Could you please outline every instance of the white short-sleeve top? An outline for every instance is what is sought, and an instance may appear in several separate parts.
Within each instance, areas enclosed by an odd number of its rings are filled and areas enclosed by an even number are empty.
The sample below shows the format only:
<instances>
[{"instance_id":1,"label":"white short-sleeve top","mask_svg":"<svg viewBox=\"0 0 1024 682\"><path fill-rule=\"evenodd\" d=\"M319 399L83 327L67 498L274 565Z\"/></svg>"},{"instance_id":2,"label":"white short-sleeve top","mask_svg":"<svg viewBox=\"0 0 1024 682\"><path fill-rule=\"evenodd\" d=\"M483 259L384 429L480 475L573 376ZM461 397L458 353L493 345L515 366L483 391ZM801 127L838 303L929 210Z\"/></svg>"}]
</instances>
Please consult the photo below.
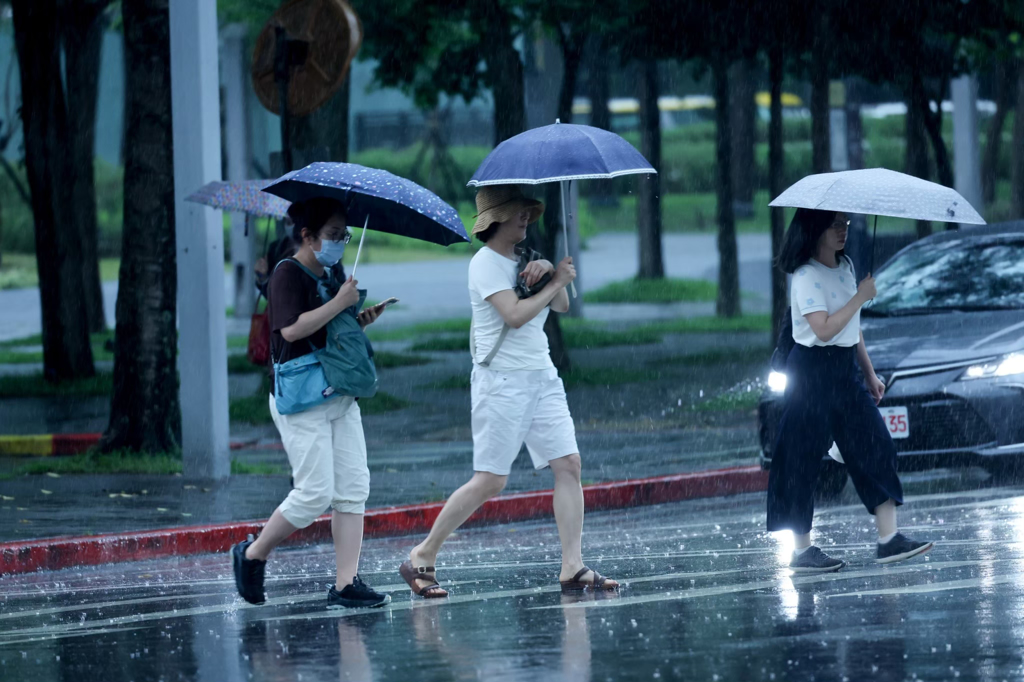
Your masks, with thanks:
<instances>
[{"instance_id":1,"label":"white short-sleeve top","mask_svg":"<svg viewBox=\"0 0 1024 682\"><path fill-rule=\"evenodd\" d=\"M858 310L845 328L828 342L823 341L817 337L804 316L812 312L824 311L831 315L843 308L857 292L856 275L851 261L843 256L838 267L829 267L813 259L797 269L793 274L790 287L790 299L793 322L793 337L795 342L807 347L820 346L837 346L850 347L858 344L860 336L860 311Z\"/></svg>"}]
</instances>

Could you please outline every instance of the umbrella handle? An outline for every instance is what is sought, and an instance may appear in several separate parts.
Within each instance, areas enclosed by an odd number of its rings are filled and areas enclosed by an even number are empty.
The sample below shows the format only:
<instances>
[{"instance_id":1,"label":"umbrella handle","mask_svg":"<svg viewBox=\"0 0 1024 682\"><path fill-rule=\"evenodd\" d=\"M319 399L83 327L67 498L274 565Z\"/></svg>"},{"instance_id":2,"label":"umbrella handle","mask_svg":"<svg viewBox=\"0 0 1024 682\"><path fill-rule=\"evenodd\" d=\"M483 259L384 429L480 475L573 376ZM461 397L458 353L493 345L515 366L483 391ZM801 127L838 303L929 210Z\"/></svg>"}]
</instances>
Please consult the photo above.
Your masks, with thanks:
<instances>
[{"instance_id":1,"label":"umbrella handle","mask_svg":"<svg viewBox=\"0 0 1024 682\"><path fill-rule=\"evenodd\" d=\"M566 257L570 256L567 229L567 211L566 206L568 193L565 191L570 181L560 181L560 201L562 213L563 239ZM570 288L573 299L577 298L577 292L573 282L570 282Z\"/></svg>"},{"instance_id":2,"label":"umbrella handle","mask_svg":"<svg viewBox=\"0 0 1024 682\"><path fill-rule=\"evenodd\" d=\"M369 216L367 213L360 239L356 257L352 271L351 276L354 280L361 255L361 252L367 231Z\"/></svg>"}]
</instances>

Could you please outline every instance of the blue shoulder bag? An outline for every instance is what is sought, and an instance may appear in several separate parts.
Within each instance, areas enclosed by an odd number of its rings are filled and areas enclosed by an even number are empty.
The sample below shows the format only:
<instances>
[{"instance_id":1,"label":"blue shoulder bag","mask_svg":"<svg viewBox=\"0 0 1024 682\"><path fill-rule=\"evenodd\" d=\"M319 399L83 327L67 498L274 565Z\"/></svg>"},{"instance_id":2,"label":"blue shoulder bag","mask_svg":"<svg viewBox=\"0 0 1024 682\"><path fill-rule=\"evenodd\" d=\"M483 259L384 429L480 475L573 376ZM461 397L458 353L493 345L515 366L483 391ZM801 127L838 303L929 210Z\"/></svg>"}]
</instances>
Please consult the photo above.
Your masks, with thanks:
<instances>
[{"instance_id":1,"label":"blue shoulder bag","mask_svg":"<svg viewBox=\"0 0 1024 682\"><path fill-rule=\"evenodd\" d=\"M275 376L275 400L279 414L292 414L303 411L338 396L365 398L375 395L378 383L371 345L358 322L357 315L365 300L366 291L361 289L358 303L340 313L327 324L327 346L319 350L310 342L313 352L285 363L274 362ZM321 302L326 302L334 296L329 280L321 279L296 260L288 259L316 281Z\"/></svg>"}]
</instances>

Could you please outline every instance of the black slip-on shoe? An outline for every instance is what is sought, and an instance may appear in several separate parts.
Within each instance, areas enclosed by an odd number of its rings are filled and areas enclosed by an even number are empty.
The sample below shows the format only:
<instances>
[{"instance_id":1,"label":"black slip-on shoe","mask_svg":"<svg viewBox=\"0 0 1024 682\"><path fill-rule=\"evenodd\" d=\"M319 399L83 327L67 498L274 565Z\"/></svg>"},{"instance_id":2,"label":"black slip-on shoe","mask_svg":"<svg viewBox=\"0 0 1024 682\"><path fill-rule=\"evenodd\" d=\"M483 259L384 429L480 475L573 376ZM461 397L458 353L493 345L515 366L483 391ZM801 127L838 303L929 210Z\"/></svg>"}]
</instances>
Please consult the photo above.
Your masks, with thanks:
<instances>
[{"instance_id":1,"label":"black slip-on shoe","mask_svg":"<svg viewBox=\"0 0 1024 682\"><path fill-rule=\"evenodd\" d=\"M348 585L339 592L335 585L331 585L328 594L327 609L351 608L365 608L380 607L390 603L391 599L390 595L379 593L364 583L357 574L354 579L352 584Z\"/></svg>"},{"instance_id":2,"label":"black slip-on shoe","mask_svg":"<svg viewBox=\"0 0 1024 682\"><path fill-rule=\"evenodd\" d=\"M245 558L245 551L255 539L250 534L247 541L241 542L233 546L231 552L236 587L239 594L245 601L255 605L263 604L266 600L264 584L266 561Z\"/></svg>"},{"instance_id":3,"label":"black slip-on shoe","mask_svg":"<svg viewBox=\"0 0 1024 682\"><path fill-rule=\"evenodd\" d=\"M829 556L816 546L812 546L800 554L794 553L790 563L789 568L795 573L821 573L838 571L846 565L845 561L838 560Z\"/></svg>"},{"instance_id":4,"label":"black slip-on shoe","mask_svg":"<svg viewBox=\"0 0 1024 682\"><path fill-rule=\"evenodd\" d=\"M883 544L879 543L877 547L877 557L876 562L883 564L899 562L926 553L934 546L933 542L916 541L906 537L899 532L891 540Z\"/></svg>"}]
</instances>

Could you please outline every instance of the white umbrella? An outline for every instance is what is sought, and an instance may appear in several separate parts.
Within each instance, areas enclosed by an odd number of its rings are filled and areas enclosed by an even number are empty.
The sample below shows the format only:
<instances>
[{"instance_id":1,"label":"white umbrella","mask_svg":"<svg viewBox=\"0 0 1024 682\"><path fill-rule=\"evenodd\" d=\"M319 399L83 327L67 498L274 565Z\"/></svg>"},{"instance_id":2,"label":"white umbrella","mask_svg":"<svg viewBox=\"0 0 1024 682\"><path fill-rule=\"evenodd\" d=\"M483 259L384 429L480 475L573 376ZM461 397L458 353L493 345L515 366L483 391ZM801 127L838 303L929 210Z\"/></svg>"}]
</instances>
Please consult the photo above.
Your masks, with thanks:
<instances>
[{"instance_id":1,"label":"white umbrella","mask_svg":"<svg viewBox=\"0 0 1024 682\"><path fill-rule=\"evenodd\" d=\"M888 169L876 168L813 175L807 176L790 187L768 205L775 207L798 207L851 213L881 215L909 219L984 225L985 221L969 203L954 189Z\"/></svg>"},{"instance_id":2,"label":"white umbrella","mask_svg":"<svg viewBox=\"0 0 1024 682\"><path fill-rule=\"evenodd\" d=\"M895 171L882 168L873 168L812 175L805 177L787 189L768 205L772 207L791 207L876 215L875 229L878 215L909 219L982 225L986 222L971 205L954 189Z\"/></svg>"}]
</instances>

